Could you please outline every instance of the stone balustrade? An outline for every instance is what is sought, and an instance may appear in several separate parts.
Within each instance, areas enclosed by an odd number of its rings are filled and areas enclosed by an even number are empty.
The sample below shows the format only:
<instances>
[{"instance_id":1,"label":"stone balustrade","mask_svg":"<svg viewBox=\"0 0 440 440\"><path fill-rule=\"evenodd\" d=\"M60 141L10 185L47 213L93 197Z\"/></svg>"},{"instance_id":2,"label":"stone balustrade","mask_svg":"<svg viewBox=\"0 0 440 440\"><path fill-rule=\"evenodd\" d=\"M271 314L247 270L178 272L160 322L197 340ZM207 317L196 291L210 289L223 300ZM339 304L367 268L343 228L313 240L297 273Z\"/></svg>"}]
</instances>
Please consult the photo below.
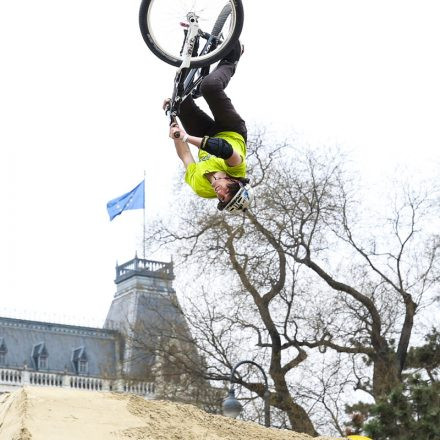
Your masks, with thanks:
<instances>
[{"instance_id":1,"label":"stone balustrade","mask_svg":"<svg viewBox=\"0 0 440 440\"><path fill-rule=\"evenodd\" d=\"M139 395L149 399L154 398L155 390L154 383L150 382L125 382L121 380L112 380L93 377L72 375L67 373L49 373L38 371L32 371L22 368L8 368L0 367L0 393L3 391L10 391L16 388L24 386L38 386L59 387L75 389L81 390L125 392Z\"/></svg>"},{"instance_id":2,"label":"stone balustrade","mask_svg":"<svg viewBox=\"0 0 440 440\"><path fill-rule=\"evenodd\" d=\"M127 383L123 384L123 391L129 393L140 395L154 395L155 393L155 388L154 383L150 382L134 382L136 383L129 382L131 383Z\"/></svg>"},{"instance_id":3,"label":"stone balustrade","mask_svg":"<svg viewBox=\"0 0 440 440\"><path fill-rule=\"evenodd\" d=\"M136 257L134 259L116 267L116 284L134 275L140 275L147 276L151 278L160 278L164 280L174 280L173 263L166 263L143 259Z\"/></svg>"},{"instance_id":4,"label":"stone balustrade","mask_svg":"<svg viewBox=\"0 0 440 440\"><path fill-rule=\"evenodd\" d=\"M6 369L0 368L0 386L1 384L12 385L21 385L22 381L22 371L14 369Z\"/></svg>"}]
</instances>

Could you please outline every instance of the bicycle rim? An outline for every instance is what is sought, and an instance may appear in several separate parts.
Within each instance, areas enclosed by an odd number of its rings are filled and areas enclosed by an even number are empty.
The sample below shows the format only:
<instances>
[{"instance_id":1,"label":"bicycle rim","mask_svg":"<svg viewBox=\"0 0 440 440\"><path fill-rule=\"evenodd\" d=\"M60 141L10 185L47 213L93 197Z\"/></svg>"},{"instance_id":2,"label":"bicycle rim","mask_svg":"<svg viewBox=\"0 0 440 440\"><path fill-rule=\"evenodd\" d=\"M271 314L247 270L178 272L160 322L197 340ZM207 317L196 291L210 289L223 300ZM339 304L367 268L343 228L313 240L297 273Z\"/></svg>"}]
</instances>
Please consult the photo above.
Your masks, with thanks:
<instances>
[{"instance_id":1,"label":"bicycle rim","mask_svg":"<svg viewBox=\"0 0 440 440\"><path fill-rule=\"evenodd\" d=\"M218 61L233 44L239 36L243 23L243 10L240 0L142 0L139 19L143 37L147 45L154 54L167 63L178 66L182 63L181 51L184 40L184 31L188 12L194 12L198 17L199 27L202 32L209 34L215 29L220 39L215 49L204 55L199 55L191 57L191 66L194 67L206 65ZM204 47L205 40L200 38L200 49Z\"/></svg>"}]
</instances>

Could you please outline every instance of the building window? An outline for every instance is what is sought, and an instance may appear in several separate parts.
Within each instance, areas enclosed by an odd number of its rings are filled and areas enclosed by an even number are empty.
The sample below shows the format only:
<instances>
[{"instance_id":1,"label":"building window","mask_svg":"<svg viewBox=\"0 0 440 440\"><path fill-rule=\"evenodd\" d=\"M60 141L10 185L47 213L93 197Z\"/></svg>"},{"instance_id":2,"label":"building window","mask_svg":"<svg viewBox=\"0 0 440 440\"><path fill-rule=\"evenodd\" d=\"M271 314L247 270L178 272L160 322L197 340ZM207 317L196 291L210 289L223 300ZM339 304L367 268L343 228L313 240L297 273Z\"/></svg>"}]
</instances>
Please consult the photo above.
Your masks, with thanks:
<instances>
[{"instance_id":1,"label":"building window","mask_svg":"<svg viewBox=\"0 0 440 440\"><path fill-rule=\"evenodd\" d=\"M73 368L76 374L88 374L88 357L86 353L86 350L84 346L80 346L72 351L72 359Z\"/></svg>"},{"instance_id":2,"label":"building window","mask_svg":"<svg viewBox=\"0 0 440 440\"><path fill-rule=\"evenodd\" d=\"M34 345L32 351L32 357L33 365L36 370L47 370L48 368L48 352L43 341L39 343Z\"/></svg>"},{"instance_id":3,"label":"building window","mask_svg":"<svg viewBox=\"0 0 440 440\"><path fill-rule=\"evenodd\" d=\"M78 373L81 374L86 374L87 372L87 361L83 360L80 360L78 364Z\"/></svg>"},{"instance_id":4,"label":"building window","mask_svg":"<svg viewBox=\"0 0 440 440\"><path fill-rule=\"evenodd\" d=\"M0 366L5 365L6 361L7 348L3 337L0 337Z\"/></svg>"},{"instance_id":5,"label":"building window","mask_svg":"<svg viewBox=\"0 0 440 440\"><path fill-rule=\"evenodd\" d=\"M48 369L48 360L47 356L39 356L38 361L38 368L39 370L43 370Z\"/></svg>"}]
</instances>

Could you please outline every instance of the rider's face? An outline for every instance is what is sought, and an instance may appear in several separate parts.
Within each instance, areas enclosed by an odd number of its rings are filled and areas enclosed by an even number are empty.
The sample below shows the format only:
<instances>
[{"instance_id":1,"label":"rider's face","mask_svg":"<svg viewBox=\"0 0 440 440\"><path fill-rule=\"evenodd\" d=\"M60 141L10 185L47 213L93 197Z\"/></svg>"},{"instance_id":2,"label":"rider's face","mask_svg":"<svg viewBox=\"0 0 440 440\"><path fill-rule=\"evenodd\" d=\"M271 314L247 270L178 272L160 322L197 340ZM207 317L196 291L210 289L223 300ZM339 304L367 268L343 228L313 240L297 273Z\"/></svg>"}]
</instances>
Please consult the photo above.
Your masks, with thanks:
<instances>
[{"instance_id":1,"label":"rider's face","mask_svg":"<svg viewBox=\"0 0 440 440\"><path fill-rule=\"evenodd\" d=\"M230 191L228 187L228 184L230 184L230 179L226 178L219 178L214 181L212 185L214 190L216 193L218 199L223 202L229 201L230 197Z\"/></svg>"}]
</instances>

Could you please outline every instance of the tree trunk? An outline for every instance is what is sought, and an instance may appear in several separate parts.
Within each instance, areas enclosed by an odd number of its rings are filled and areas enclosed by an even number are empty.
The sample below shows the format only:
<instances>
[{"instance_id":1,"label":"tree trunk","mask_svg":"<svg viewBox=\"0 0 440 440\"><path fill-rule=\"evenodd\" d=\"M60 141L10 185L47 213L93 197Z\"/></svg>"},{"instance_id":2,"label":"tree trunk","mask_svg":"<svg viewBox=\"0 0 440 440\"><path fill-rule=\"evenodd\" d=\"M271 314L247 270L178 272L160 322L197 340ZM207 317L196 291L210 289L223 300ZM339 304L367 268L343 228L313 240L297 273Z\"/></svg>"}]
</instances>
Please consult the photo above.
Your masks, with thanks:
<instances>
[{"instance_id":1,"label":"tree trunk","mask_svg":"<svg viewBox=\"0 0 440 440\"><path fill-rule=\"evenodd\" d=\"M290 423L292 427L293 431L308 434L312 436L317 436L319 435L315 429L311 421L309 416L305 410L299 405L294 402L289 398L290 401L287 404L285 410L289 418Z\"/></svg>"},{"instance_id":2,"label":"tree trunk","mask_svg":"<svg viewBox=\"0 0 440 440\"><path fill-rule=\"evenodd\" d=\"M296 432L305 433L312 436L317 436L319 435L315 429L311 420L308 414L299 404L295 403L290 394L285 381L285 377L280 373L278 375L272 373L271 375L274 381L276 393L272 395L276 398L270 402L271 404L286 413L292 428Z\"/></svg>"},{"instance_id":3,"label":"tree trunk","mask_svg":"<svg viewBox=\"0 0 440 440\"><path fill-rule=\"evenodd\" d=\"M393 388L400 384L400 374L399 363L395 354L393 353L389 353L377 356L374 362L373 377L373 394L376 400L385 395L389 394Z\"/></svg>"}]
</instances>

